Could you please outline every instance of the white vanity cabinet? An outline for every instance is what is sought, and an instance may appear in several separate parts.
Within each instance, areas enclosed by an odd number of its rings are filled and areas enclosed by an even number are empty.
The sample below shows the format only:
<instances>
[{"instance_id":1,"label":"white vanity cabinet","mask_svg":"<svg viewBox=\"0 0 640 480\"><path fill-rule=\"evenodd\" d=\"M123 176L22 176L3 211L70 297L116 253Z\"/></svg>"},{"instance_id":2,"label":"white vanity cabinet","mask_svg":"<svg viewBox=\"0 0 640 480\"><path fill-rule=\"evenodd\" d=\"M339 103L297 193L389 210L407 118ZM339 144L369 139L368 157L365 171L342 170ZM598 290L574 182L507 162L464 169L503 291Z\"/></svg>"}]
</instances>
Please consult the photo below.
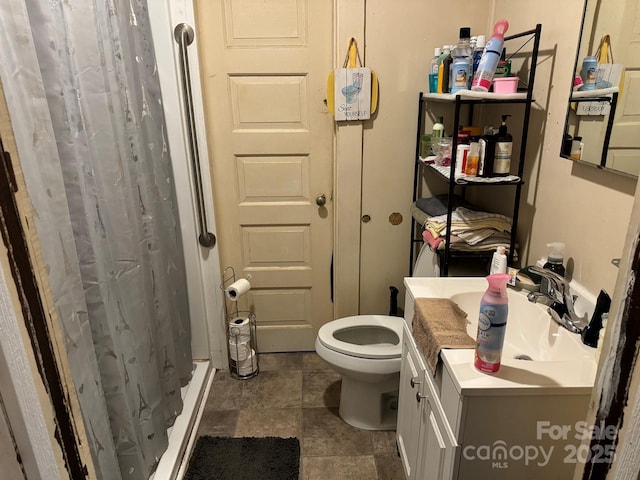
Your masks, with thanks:
<instances>
[{"instance_id":1,"label":"white vanity cabinet","mask_svg":"<svg viewBox=\"0 0 640 480\"><path fill-rule=\"evenodd\" d=\"M414 340L411 329L415 297L443 298L450 293L446 288L481 292L487 282L483 279L456 279L406 278L405 320L400 378L397 431L397 444L407 480L511 480L553 478L572 478L574 467L590 452L581 450L581 441L588 432L585 419L596 367L594 358L574 358L556 361L525 361L503 355L500 374L488 375L478 372L473 366L473 349L443 349L436 372L431 372ZM569 338L551 320L542 317L539 329L547 329L553 341L560 343ZM515 312L517 302L511 302Z\"/></svg>"},{"instance_id":2,"label":"white vanity cabinet","mask_svg":"<svg viewBox=\"0 0 640 480\"><path fill-rule=\"evenodd\" d=\"M400 376L399 407L397 429L397 445L407 479L436 480L453 478L453 470L457 447L456 439L446 418L434 383L417 348L407 324L405 324L403 335L403 351Z\"/></svg>"}]
</instances>

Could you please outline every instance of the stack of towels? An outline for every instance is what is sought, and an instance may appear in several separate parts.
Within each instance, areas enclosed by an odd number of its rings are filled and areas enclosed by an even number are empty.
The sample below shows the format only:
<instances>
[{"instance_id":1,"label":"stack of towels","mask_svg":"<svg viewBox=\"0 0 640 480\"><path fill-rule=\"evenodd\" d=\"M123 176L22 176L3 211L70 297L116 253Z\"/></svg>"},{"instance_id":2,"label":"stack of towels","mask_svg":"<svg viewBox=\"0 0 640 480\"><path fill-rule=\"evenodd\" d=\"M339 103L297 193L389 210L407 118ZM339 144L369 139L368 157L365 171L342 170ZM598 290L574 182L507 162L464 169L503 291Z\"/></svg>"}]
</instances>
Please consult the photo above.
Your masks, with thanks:
<instances>
[{"instance_id":1,"label":"stack of towels","mask_svg":"<svg viewBox=\"0 0 640 480\"><path fill-rule=\"evenodd\" d=\"M451 249L458 251L493 251L499 246L503 246L509 251L512 219L501 214L479 211L463 200L455 196L453 206L451 229ZM447 223L447 209L446 204L447 194L434 197L418 199L413 206L412 215L424 227L423 240L434 250L444 249Z\"/></svg>"}]
</instances>

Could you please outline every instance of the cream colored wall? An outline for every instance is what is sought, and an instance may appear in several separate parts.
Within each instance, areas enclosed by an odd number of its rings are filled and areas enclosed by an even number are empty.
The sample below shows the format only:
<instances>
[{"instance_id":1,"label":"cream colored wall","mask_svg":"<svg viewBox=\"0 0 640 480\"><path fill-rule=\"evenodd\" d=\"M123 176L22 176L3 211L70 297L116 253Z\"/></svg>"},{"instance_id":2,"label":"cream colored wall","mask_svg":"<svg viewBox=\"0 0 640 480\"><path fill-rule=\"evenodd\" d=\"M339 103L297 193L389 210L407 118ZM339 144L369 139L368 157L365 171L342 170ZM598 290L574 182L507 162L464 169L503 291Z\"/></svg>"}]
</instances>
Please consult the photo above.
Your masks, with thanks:
<instances>
[{"instance_id":1,"label":"cream colored wall","mask_svg":"<svg viewBox=\"0 0 640 480\"><path fill-rule=\"evenodd\" d=\"M370 223L362 223L361 238L362 260L360 274L361 289L360 302L360 313L384 313L389 309L389 285L395 285L403 292L403 279L409 272L410 217L419 91L428 91L427 71L435 47L457 41L460 26L470 26L473 34L487 31L491 0L473 2L454 0L447 3L448 17L437 14L439 8L435 2L420 0L404 0L400 2L390 2L386 0L366 0L366 64L376 71L380 80L380 99L378 112L373 119L364 123L362 198L362 213L371 216ZM401 213L403 220L399 225L392 225L388 217L394 213ZM399 304L403 305L402 292Z\"/></svg>"},{"instance_id":2,"label":"cream colored wall","mask_svg":"<svg viewBox=\"0 0 640 480\"><path fill-rule=\"evenodd\" d=\"M567 273L595 294L603 287L612 293L615 285L617 270L610 262L612 258L621 256L635 191L636 180L587 166L575 164L559 157L559 153L569 93L569 80L572 76L583 5L583 0L520 2L496 0L496 18L503 17L510 19L512 31L530 27L530 21L543 24L541 52L536 79L535 98L544 115L535 114L532 131L540 133L540 139L530 138L531 153L528 157L526 184L521 204L520 241L526 246L523 251L529 263L547 254L546 243L556 240L566 242ZM537 125L544 116L544 126Z\"/></svg>"}]
</instances>

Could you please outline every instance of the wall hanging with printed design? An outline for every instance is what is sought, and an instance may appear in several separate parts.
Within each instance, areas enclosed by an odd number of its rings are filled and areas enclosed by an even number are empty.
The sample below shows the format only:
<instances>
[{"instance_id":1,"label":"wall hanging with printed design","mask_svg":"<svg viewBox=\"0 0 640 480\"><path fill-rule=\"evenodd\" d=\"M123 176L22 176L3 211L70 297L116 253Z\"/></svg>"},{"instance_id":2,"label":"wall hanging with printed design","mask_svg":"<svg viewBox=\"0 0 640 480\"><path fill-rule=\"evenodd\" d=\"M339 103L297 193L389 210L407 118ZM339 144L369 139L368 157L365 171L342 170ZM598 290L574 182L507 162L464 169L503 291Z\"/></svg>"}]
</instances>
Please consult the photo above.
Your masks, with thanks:
<instances>
[{"instance_id":1,"label":"wall hanging with printed design","mask_svg":"<svg viewBox=\"0 0 640 480\"><path fill-rule=\"evenodd\" d=\"M342 68L337 68L329 76L327 86L327 104L330 111L334 116L336 121L367 120L375 111L377 106L378 90L378 82L376 74L370 68L362 66L355 39L351 37L347 54ZM360 66L356 67L356 58Z\"/></svg>"}]
</instances>

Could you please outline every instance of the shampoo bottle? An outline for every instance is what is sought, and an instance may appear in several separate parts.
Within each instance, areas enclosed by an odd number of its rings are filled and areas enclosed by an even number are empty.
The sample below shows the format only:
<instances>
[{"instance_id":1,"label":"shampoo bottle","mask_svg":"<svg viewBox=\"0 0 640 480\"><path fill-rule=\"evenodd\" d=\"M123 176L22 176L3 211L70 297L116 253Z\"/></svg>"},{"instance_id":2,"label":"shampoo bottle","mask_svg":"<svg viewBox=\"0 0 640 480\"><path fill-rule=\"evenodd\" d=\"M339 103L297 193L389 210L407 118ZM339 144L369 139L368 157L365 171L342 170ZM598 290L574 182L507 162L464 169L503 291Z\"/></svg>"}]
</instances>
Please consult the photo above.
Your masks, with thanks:
<instances>
[{"instance_id":1,"label":"shampoo bottle","mask_svg":"<svg viewBox=\"0 0 640 480\"><path fill-rule=\"evenodd\" d=\"M482 298L480 306L474 364L476 369L485 373L494 373L499 370L508 314L508 300L506 286L510 276L506 274L494 274L486 277L489 285Z\"/></svg>"},{"instance_id":2,"label":"shampoo bottle","mask_svg":"<svg viewBox=\"0 0 640 480\"><path fill-rule=\"evenodd\" d=\"M509 25L508 21L503 19L497 22L494 26L493 34L487 42L481 57L477 70L474 75L472 86L472 90L487 92L492 83L495 72L502 53L504 42L504 35L508 29Z\"/></svg>"},{"instance_id":3,"label":"shampoo bottle","mask_svg":"<svg viewBox=\"0 0 640 480\"><path fill-rule=\"evenodd\" d=\"M495 157L493 171L494 176L507 176L510 172L512 152L512 136L508 133L506 124L507 118L511 115L502 115L502 123L499 129L497 139L496 137Z\"/></svg>"}]
</instances>

